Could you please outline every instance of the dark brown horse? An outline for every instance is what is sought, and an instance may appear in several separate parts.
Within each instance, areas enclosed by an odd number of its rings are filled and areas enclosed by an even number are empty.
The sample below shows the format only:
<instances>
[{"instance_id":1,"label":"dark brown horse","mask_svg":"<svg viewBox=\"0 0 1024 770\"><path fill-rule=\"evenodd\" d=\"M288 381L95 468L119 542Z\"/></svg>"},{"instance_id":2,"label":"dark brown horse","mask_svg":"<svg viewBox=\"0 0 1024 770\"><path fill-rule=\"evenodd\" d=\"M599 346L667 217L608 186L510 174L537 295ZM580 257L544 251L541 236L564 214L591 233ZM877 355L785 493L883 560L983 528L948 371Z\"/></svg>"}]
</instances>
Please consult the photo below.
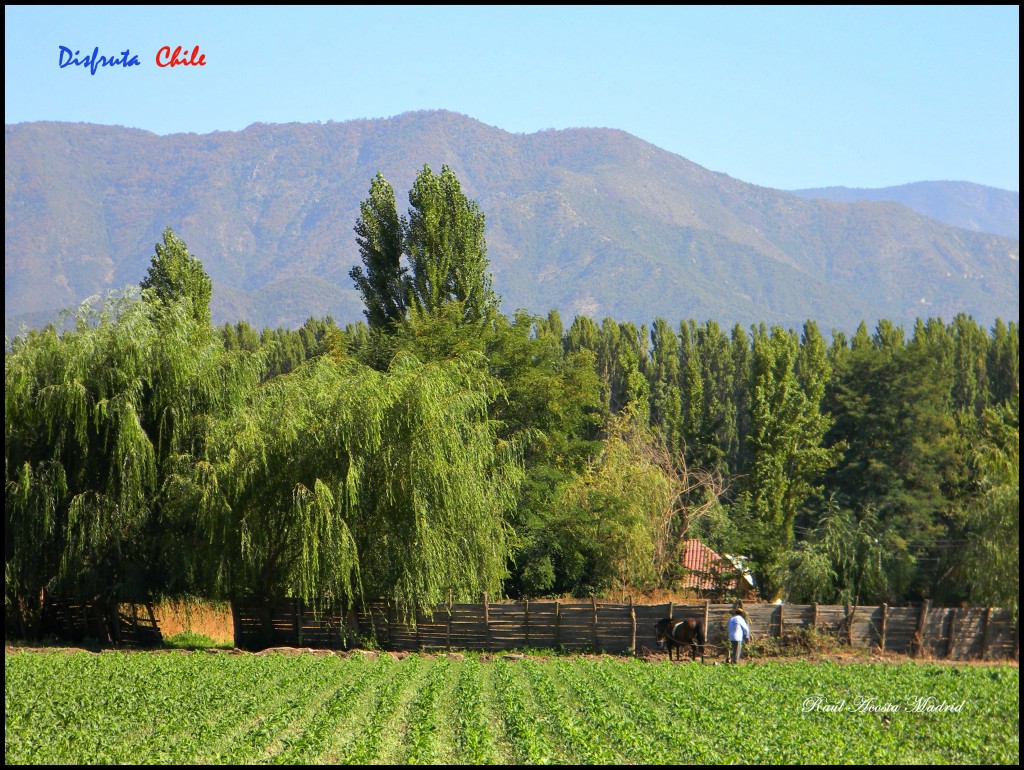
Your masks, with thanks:
<instances>
[{"instance_id":1,"label":"dark brown horse","mask_svg":"<svg viewBox=\"0 0 1024 770\"><path fill-rule=\"evenodd\" d=\"M691 654L691 661L695 661L698 650L703 664L704 659L705 633L702 621L691 617L679 619L664 618L655 624L659 648L667 646L669 660L671 660L673 647L676 652L676 660L680 660L680 647L689 646Z\"/></svg>"}]
</instances>

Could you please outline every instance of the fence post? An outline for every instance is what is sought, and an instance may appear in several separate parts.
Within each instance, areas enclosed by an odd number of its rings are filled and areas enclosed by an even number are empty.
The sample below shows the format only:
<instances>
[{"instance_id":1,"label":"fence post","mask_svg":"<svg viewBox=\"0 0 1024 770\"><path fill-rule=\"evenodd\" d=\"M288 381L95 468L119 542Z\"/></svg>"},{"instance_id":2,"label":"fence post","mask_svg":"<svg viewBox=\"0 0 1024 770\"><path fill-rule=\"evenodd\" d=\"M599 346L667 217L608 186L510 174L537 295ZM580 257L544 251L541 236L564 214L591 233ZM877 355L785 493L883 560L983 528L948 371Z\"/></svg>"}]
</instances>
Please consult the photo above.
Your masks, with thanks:
<instances>
[{"instance_id":1,"label":"fence post","mask_svg":"<svg viewBox=\"0 0 1024 770\"><path fill-rule=\"evenodd\" d=\"M814 601L813 605L812 618L812 630L816 635L818 623L818 603Z\"/></svg>"},{"instance_id":2,"label":"fence post","mask_svg":"<svg viewBox=\"0 0 1024 770\"><path fill-rule=\"evenodd\" d=\"M525 598L525 641L524 646L529 649L529 600Z\"/></svg>"},{"instance_id":3,"label":"fence post","mask_svg":"<svg viewBox=\"0 0 1024 770\"><path fill-rule=\"evenodd\" d=\"M847 604L847 612L848 616L847 621L847 632L848 646L853 647L853 626L856 613L858 606L854 604L851 611L850 605Z\"/></svg>"},{"instance_id":4,"label":"fence post","mask_svg":"<svg viewBox=\"0 0 1024 770\"><path fill-rule=\"evenodd\" d=\"M912 653L920 653L924 647L923 635L925 622L930 604L930 600L926 599L922 605L912 643Z\"/></svg>"},{"instance_id":5,"label":"fence post","mask_svg":"<svg viewBox=\"0 0 1024 770\"><path fill-rule=\"evenodd\" d=\"M555 644L556 648L560 646L560 603L556 598L555 603L555 612L554 616L555 632Z\"/></svg>"},{"instance_id":6,"label":"fence post","mask_svg":"<svg viewBox=\"0 0 1024 770\"><path fill-rule=\"evenodd\" d=\"M366 613L370 626L370 637L373 641L373 643L379 647L380 643L380 639L374 614L373 602L362 602L363 611Z\"/></svg>"},{"instance_id":7,"label":"fence post","mask_svg":"<svg viewBox=\"0 0 1024 770\"><path fill-rule=\"evenodd\" d=\"M955 638L955 626L957 615L957 610L954 608L951 612L945 656L948 660L952 655Z\"/></svg>"},{"instance_id":8,"label":"fence post","mask_svg":"<svg viewBox=\"0 0 1024 770\"><path fill-rule=\"evenodd\" d=\"M784 603L780 603L778 606L779 615L778 622L778 637L781 645L783 640L784 630Z\"/></svg>"},{"instance_id":9,"label":"fence post","mask_svg":"<svg viewBox=\"0 0 1024 770\"><path fill-rule=\"evenodd\" d=\"M489 608L488 593L484 591L483 595L485 630L486 649L489 653L491 649L491 644L489 620Z\"/></svg>"},{"instance_id":10,"label":"fence post","mask_svg":"<svg viewBox=\"0 0 1024 770\"><path fill-rule=\"evenodd\" d=\"M710 601L706 599L705 603L703 619L703 628L705 643L707 643L709 630L708 626L709 620L709 615ZM704 654L705 650L702 649L701 653Z\"/></svg>"},{"instance_id":11,"label":"fence post","mask_svg":"<svg viewBox=\"0 0 1024 770\"><path fill-rule=\"evenodd\" d=\"M446 631L446 646L449 651L451 650L451 629L452 607L452 592L450 588L448 595Z\"/></svg>"},{"instance_id":12,"label":"fence post","mask_svg":"<svg viewBox=\"0 0 1024 770\"><path fill-rule=\"evenodd\" d=\"M235 648L244 648L245 644L242 631L242 626L239 606L233 597L230 602L233 630L233 642Z\"/></svg>"},{"instance_id":13,"label":"fence post","mask_svg":"<svg viewBox=\"0 0 1024 770\"><path fill-rule=\"evenodd\" d=\"M132 625L131 632L136 636L135 643L138 644L141 640L141 633L139 629L139 622L137 605L133 602L130 603L132 615Z\"/></svg>"},{"instance_id":14,"label":"fence post","mask_svg":"<svg viewBox=\"0 0 1024 770\"><path fill-rule=\"evenodd\" d=\"M419 610L414 608L413 619L415 633L416 647L418 651L422 650L421 636L420 627L421 625L419 621Z\"/></svg>"},{"instance_id":15,"label":"fence post","mask_svg":"<svg viewBox=\"0 0 1024 770\"><path fill-rule=\"evenodd\" d=\"M361 632L358 609L354 601L353 601L349 607L352 617L352 627L357 641L361 636Z\"/></svg>"},{"instance_id":16,"label":"fence post","mask_svg":"<svg viewBox=\"0 0 1024 770\"><path fill-rule=\"evenodd\" d=\"M631 623L631 649L634 656L636 655L636 615L632 597L630 594L629 599L629 608Z\"/></svg>"},{"instance_id":17,"label":"fence post","mask_svg":"<svg viewBox=\"0 0 1024 770\"><path fill-rule=\"evenodd\" d=\"M675 602L669 602L669 605L668 616L671 621L673 619L674 603Z\"/></svg>"},{"instance_id":18,"label":"fence post","mask_svg":"<svg viewBox=\"0 0 1024 770\"><path fill-rule=\"evenodd\" d=\"M121 630L121 604L117 602L112 604L114 609L112 616L113 620L112 631L115 643L119 646L125 642ZM129 602L131 614L131 623L127 633L136 639L135 640L129 639L130 643L138 639L138 627L137 608L135 602Z\"/></svg>"},{"instance_id":19,"label":"fence post","mask_svg":"<svg viewBox=\"0 0 1024 770\"><path fill-rule=\"evenodd\" d=\"M162 632L159 631L159 628L156 620L155 615L151 601L147 600L145 604L147 611L153 626L154 631L162 638Z\"/></svg>"},{"instance_id":20,"label":"fence post","mask_svg":"<svg viewBox=\"0 0 1024 770\"><path fill-rule=\"evenodd\" d=\"M392 630L394 622L393 618L394 616L392 605L389 603L387 607L387 619L388 641L389 648L393 646L393 637Z\"/></svg>"},{"instance_id":21,"label":"fence post","mask_svg":"<svg viewBox=\"0 0 1024 770\"><path fill-rule=\"evenodd\" d=\"M120 616L118 604L107 601L102 601L92 607L97 629L97 638L100 643L112 643L116 646L121 646L120 621ZM109 609L113 606L113 612Z\"/></svg>"},{"instance_id":22,"label":"fence post","mask_svg":"<svg viewBox=\"0 0 1024 770\"><path fill-rule=\"evenodd\" d=\"M374 609L373 604L371 601L368 605L364 605L369 613L369 618L371 625L371 633L375 644L380 645L380 641L377 630L374 615Z\"/></svg>"},{"instance_id":23,"label":"fence post","mask_svg":"<svg viewBox=\"0 0 1024 770\"><path fill-rule=\"evenodd\" d=\"M300 599L292 599L292 616L293 626L296 642L296 646L302 646L302 622L301 617L302 609Z\"/></svg>"},{"instance_id":24,"label":"fence post","mask_svg":"<svg viewBox=\"0 0 1024 770\"><path fill-rule=\"evenodd\" d=\"M980 658L983 660L987 659L987 651L989 636L989 630L992 607L986 607L983 617L983 625Z\"/></svg>"},{"instance_id":25,"label":"fence post","mask_svg":"<svg viewBox=\"0 0 1024 770\"><path fill-rule=\"evenodd\" d=\"M883 603L882 608L882 613L880 634L881 638L880 643L880 650L883 654L885 652L886 642L887 618L887 611L888 607L887 603Z\"/></svg>"},{"instance_id":26,"label":"fence post","mask_svg":"<svg viewBox=\"0 0 1024 770\"><path fill-rule=\"evenodd\" d=\"M596 601L596 597L592 596L593 624L593 644L595 653L599 652L598 629L598 613Z\"/></svg>"}]
</instances>

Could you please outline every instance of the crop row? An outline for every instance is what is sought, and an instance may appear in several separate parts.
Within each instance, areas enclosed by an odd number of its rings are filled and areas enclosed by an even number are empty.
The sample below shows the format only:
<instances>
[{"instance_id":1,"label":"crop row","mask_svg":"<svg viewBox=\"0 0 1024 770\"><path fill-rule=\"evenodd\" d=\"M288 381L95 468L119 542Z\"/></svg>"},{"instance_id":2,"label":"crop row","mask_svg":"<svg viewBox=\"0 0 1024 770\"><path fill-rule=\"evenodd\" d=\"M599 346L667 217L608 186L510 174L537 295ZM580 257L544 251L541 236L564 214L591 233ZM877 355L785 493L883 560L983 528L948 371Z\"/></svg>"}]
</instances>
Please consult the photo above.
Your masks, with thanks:
<instances>
[{"instance_id":1,"label":"crop row","mask_svg":"<svg viewBox=\"0 0 1024 770\"><path fill-rule=\"evenodd\" d=\"M1019 676L1016 667L780 663L729 667L658 663L616 658L532 658L464 656L377 656L8 652L5 656L5 763L64 764L100 763L223 764L279 763L502 764L591 763L669 764L760 763L1015 763L1019 752Z\"/></svg>"}]
</instances>

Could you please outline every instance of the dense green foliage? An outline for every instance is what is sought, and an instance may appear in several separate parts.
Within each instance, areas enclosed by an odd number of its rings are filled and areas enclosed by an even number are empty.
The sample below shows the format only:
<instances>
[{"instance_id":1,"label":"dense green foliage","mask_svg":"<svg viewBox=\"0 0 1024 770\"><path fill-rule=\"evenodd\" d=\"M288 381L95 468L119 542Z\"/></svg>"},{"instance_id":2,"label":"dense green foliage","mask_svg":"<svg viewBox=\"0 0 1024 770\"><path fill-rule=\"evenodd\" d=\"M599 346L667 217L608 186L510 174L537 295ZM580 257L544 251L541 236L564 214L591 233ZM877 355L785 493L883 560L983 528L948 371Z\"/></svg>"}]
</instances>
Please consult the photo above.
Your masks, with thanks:
<instances>
[{"instance_id":1,"label":"dense green foliage","mask_svg":"<svg viewBox=\"0 0 1024 770\"><path fill-rule=\"evenodd\" d=\"M393 600L402 610L437 604L452 590L462 599L499 589L507 554L502 510L508 507L517 474L514 458L496 439L486 413L485 383L475 383L476 370L457 361L422 364L410 357L397 359L386 373L322 355L291 374L270 381L254 391L244 406L215 429L207 460L190 466L174 478L180 517L197 510L208 534L208 548L197 551L198 568L210 569L208 584L228 596L251 595L265 600L286 595L353 600L360 582L369 595Z\"/></svg>"},{"instance_id":2,"label":"dense green foliage","mask_svg":"<svg viewBox=\"0 0 1024 770\"><path fill-rule=\"evenodd\" d=\"M5 357L6 488L5 493L5 584L7 609L28 615L37 610L41 590L108 600L145 597L155 591L184 590L183 535L195 528L172 520L165 509L165 484L174 465L205 453L211 425L231 412L255 385L259 359L226 352L208 325L200 324L192 301L140 300L137 295L112 298L98 306L82 306L73 329L59 335L53 328L15 340Z\"/></svg>"},{"instance_id":3,"label":"dense green foliage","mask_svg":"<svg viewBox=\"0 0 1024 770\"><path fill-rule=\"evenodd\" d=\"M210 312L209 305L212 295L212 283L198 259L188 252L186 245L173 232L169 227L163 232L163 245L158 243L147 274L140 285L143 290L150 290L160 302L169 303L187 298L192 303L192 311L198 323L204 327L210 324Z\"/></svg>"},{"instance_id":4,"label":"dense green foliage","mask_svg":"<svg viewBox=\"0 0 1024 770\"><path fill-rule=\"evenodd\" d=\"M361 215L355 227L363 267L353 267L350 274L366 306L365 315L372 329L407 319L407 314L434 315L451 302L459 303L464 321L477 321L491 315L498 305L491 286L484 234L484 214L462 192L458 179L446 165L437 176L426 166L418 175L409 194L410 208L408 218L397 216L393 187L379 174L371 183L370 197L361 204Z\"/></svg>"},{"instance_id":5,"label":"dense green foliage","mask_svg":"<svg viewBox=\"0 0 1024 770\"><path fill-rule=\"evenodd\" d=\"M255 334L247 326L225 327L219 337L196 309L206 295L191 286L155 279L188 253L168 230L142 295L107 300L95 313L84 307L75 329L60 335L54 329L15 340L6 357L7 453L5 601L8 621L19 635L32 634L43 591L112 603L162 593L196 592L209 596L266 600L291 595L353 603L366 596L390 599L402 613L436 604L451 595L462 599L500 590L510 559L508 518L522 471L517 444L501 438L487 406L504 391L473 353L420 363L410 352L398 352L380 372L343 354L344 335L330 324L309 323L298 333Z\"/></svg>"},{"instance_id":6,"label":"dense green foliage","mask_svg":"<svg viewBox=\"0 0 1024 770\"><path fill-rule=\"evenodd\" d=\"M302 655L298 657L184 653L156 655L22 652L5 654L5 762L12 764L158 763L163 764L529 764L1016 764L1019 751L1019 678L1017 667L772 663L723 668L608 658L486 659L473 653L458 657Z\"/></svg>"},{"instance_id":7,"label":"dense green foliage","mask_svg":"<svg viewBox=\"0 0 1024 770\"><path fill-rule=\"evenodd\" d=\"M1017 606L1019 599L1019 403L1013 400L996 409L987 409L983 416L981 432L971 454L976 473L977 493L968 500L963 512L968 543L961 564L964 578L969 586L970 601L980 604L1003 606Z\"/></svg>"},{"instance_id":8,"label":"dense green foliage","mask_svg":"<svg viewBox=\"0 0 1024 770\"><path fill-rule=\"evenodd\" d=\"M796 336L777 327L769 335L759 328L755 333L751 353L751 431L748 440L751 462L746 490L751 511L758 523L758 538L752 549L761 567L766 598L781 597L785 574L785 560L794 545L794 520L812 494L821 490L816 484L825 471L834 467L842 452L842 446L824 447L824 436L831 424L831 418L821 413L821 403L829 371L824 342L813 323L805 326L803 340L798 343Z\"/></svg>"},{"instance_id":9,"label":"dense green foliage","mask_svg":"<svg viewBox=\"0 0 1024 770\"><path fill-rule=\"evenodd\" d=\"M654 320L651 327L578 316L567 329L558 314L502 316L487 273L482 214L447 167L437 176L425 167L412 188L408 218L396 216L393 189L378 175L355 228L365 267L353 272L370 322L338 329L331 319L309 319L298 331L209 326L210 283L198 261L169 229L157 249L140 295L132 293L83 306L72 329L29 333L10 342L5 355L5 605L9 631L31 635L43 591L111 602L161 593L269 599L291 596L347 602L387 598L403 612L486 591L526 597L668 587L681 576L677 553L684 538L699 537L720 552L749 556L763 597L825 602L968 601L1018 607L1019 329L999 321L989 333L966 315L918 321L911 333L889 322L827 341L811 320L798 333L779 327L723 330L714 322Z\"/></svg>"}]
</instances>

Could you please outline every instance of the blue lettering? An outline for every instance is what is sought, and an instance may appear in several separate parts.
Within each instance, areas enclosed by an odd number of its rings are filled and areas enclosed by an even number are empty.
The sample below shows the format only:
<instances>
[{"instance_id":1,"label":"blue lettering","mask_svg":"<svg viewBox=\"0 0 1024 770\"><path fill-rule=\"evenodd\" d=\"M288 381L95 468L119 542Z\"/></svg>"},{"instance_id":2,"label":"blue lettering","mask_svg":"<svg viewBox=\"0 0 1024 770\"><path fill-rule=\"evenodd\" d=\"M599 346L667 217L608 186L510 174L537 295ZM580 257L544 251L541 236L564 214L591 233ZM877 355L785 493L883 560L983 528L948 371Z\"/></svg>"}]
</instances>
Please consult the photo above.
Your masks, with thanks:
<instances>
[{"instance_id":1,"label":"blue lettering","mask_svg":"<svg viewBox=\"0 0 1024 770\"><path fill-rule=\"evenodd\" d=\"M71 49L65 46L59 46L59 59L58 63L60 68L65 68L72 65L88 68L93 76L100 67L115 66L121 66L125 68L133 66L141 66L137 55L132 55L129 48L119 53L121 57L113 56L101 56L97 45L91 54L79 59L80 51L76 50L73 54Z\"/></svg>"},{"instance_id":2,"label":"blue lettering","mask_svg":"<svg viewBox=\"0 0 1024 770\"><path fill-rule=\"evenodd\" d=\"M106 60L105 57L100 57L98 53L98 47L95 47L93 53L92 58L89 64L91 71L91 75L95 75L98 66L100 66L100 62L97 60L102 60L102 64L106 64Z\"/></svg>"}]
</instances>

